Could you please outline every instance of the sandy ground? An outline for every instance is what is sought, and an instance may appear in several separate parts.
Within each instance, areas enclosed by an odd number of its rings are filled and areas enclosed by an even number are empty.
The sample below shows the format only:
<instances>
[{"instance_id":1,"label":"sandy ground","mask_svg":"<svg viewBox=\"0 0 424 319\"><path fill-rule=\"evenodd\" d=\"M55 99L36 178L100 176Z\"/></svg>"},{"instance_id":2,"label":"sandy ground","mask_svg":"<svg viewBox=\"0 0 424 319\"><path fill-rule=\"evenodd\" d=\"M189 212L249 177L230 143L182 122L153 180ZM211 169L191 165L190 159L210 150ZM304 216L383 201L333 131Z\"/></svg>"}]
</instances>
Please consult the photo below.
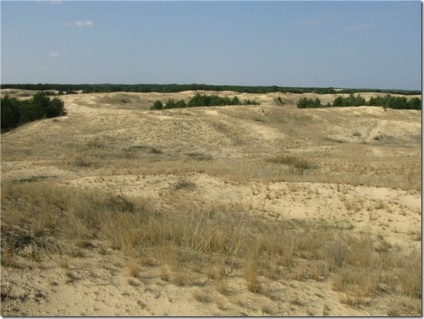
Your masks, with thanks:
<instances>
[{"instance_id":1,"label":"sandy ground","mask_svg":"<svg viewBox=\"0 0 424 319\"><path fill-rule=\"evenodd\" d=\"M62 97L69 112L68 116L29 124L2 135L2 181L45 179L58 185L111 191L133 197L149 198L162 210L189 204L199 210L210 205L239 208L251 214L269 220L296 220L337 227L384 238L391 246L407 250L421 247L421 215L420 166L421 112L389 110L368 107L297 110L294 103L301 97L310 95L280 94L253 95L224 92L220 94L260 100L260 106L224 107L150 111L149 107L155 99L190 98L194 91L171 94L147 93L77 94ZM413 305L410 314L417 315L422 311L407 297L381 295L356 308L339 301L345 294L332 289L331 281L281 279L263 281L264 294L249 293L239 272L231 273L227 278L228 294L219 293L206 275L193 274L192 285L180 285L161 279L162 268L155 264L143 266L136 277L130 275L127 266L131 259L124 251L111 249L105 241L97 240L84 250L84 256L73 257L54 255L40 262L17 256L20 267L2 267L2 316L241 316L310 316L314 315L351 316L385 316L390 307ZM317 166L296 175L290 168L273 164L268 160L281 154L288 154L308 159ZM172 187L182 176L195 184L195 188L176 192ZM286 104L278 107L274 101L279 95ZM334 95L326 95L321 98L324 103L333 99Z\"/></svg>"}]
</instances>

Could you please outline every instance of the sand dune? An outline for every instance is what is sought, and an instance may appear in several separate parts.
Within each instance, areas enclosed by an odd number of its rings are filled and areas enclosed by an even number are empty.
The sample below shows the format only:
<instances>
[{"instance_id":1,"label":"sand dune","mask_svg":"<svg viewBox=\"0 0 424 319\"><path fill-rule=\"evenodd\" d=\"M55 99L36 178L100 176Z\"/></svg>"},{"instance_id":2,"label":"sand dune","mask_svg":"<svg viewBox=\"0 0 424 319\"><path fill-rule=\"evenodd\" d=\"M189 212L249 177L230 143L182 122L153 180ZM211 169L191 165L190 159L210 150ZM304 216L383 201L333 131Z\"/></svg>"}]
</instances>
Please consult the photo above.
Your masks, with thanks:
<instances>
[{"instance_id":1,"label":"sand dune","mask_svg":"<svg viewBox=\"0 0 424 319\"><path fill-rule=\"evenodd\" d=\"M316 97L312 94L255 94L224 92L218 94L261 101L261 105L210 107L153 111L149 109L155 99L189 99L196 92L189 91L171 94L143 93L79 94L62 96L68 116L30 123L2 135L2 315L7 316L167 316L308 316L317 315L354 316L421 315L421 294L417 295L416 276L408 286L402 274L407 269L421 278L419 268L410 265L421 258L421 112L413 110L384 110L380 107L297 109L295 103L301 97ZM131 243L117 238L123 234L105 235L105 229L120 229L127 217L92 225L75 213L90 194L116 194L130 210L150 212L173 220L175 214L187 213L188 223L198 214L215 214L224 220L226 215L241 214L246 232L243 238L260 238L262 244L245 251L246 258L235 249L222 264L218 253L205 253L193 243L183 249L164 240L158 244L146 244L150 237ZM355 284L347 282L348 273L360 272L349 258L361 237L384 267L364 273ZM289 261L284 261L285 251L269 249L266 234L270 228L281 224L288 229L275 241L293 240L293 251ZM343 259L335 268L325 256L326 249L335 242L344 242ZM196 226L205 238L208 230L199 222ZM335 95L319 96L324 103L331 102ZM314 249L308 240L323 241ZM135 226L129 223L126 229L130 234ZM281 97L285 104L277 105L276 97ZM364 93L365 99L380 94ZM32 239L18 245L17 239ZM365 282L375 282L372 290ZM263 256L271 256L268 264Z\"/></svg>"}]
</instances>

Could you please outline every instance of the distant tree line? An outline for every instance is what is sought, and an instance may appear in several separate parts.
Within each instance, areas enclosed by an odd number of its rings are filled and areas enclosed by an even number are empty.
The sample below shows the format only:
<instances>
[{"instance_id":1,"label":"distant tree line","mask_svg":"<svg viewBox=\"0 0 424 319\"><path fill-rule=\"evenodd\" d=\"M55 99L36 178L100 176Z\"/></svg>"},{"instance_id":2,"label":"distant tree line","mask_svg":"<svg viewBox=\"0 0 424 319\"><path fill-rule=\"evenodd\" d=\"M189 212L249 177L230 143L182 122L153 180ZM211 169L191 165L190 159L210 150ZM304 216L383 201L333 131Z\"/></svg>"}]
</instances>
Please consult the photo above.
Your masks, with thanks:
<instances>
[{"instance_id":1,"label":"distant tree line","mask_svg":"<svg viewBox=\"0 0 424 319\"><path fill-rule=\"evenodd\" d=\"M212 106L237 105L259 105L259 102L249 99L241 101L236 96L231 98L227 97L221 97L217 95L203 95L198 93L187 102L181 99L176 101L172 99L168 100L164 106L161 101L157 100L154 103L150 108L156 110L165 109L180 108L189 107Z\"/></svg>"},{"instance_id":2,"label":"distant tree line","mask_svg":"<svg viewBox=\"0 0 424 319\"><path fill-rule=\"evenodd\" d=\"M395 97L388 94L383 97L374 97L370 98L368 102L360 95L354 95L353 93L346 97L338 96L332 103L328 103L325 105L321 105L321 101L317 98L313 99L305 98L301 98L297 103L297 108L306 108L329 107L338 107L361 106L381 106L386 108L399 109L414 109L421 110L421 99L416 97L410 98L409 100L405 97Z\"/></svg>"},{"instance_id":3,"label":"distant tree line","mask_svg":"<svg viewBox=\"0 0 424 319\"><path fill-rule=\"evenodd\" d=\"M3 132L29 122L44 118L51 118L66 115L67 112L64 106L64 102L58 98L52 98L51 100L45 92L37 92L31 99L25 100L20 100L10 97L7 94L4 98L0 98L1 118L1 131Z\"/></svg>"},{"instance_id":4,"label":"distant tree line","mask_svg":"<svg viewBox=\"0 0 424 319\"><path fill-rule=\"evenodd\" d=\"M332 94L340 93L337 89L330 87L325 88L313 87L304 88L300 87L261 86L247 86L225 85L188 84L134 84L132 85L124 84L40 84L2 84L0 89L5 89L9 88L20 89L35 90L39 91L54 90L58 91L62 94L71 94L81 90L84 93L93 93L128 92L146 92L172 93L190 90L221 91L232 91L242 93L254 93L258 94L275 92L286 93L295 93L299 94L303 93ZM369 89L343 89L342 93L375 92L379 92L395 94L414 95L420 95L421 91L403 90L391 90Z\"/></svg>"}]
</instances>

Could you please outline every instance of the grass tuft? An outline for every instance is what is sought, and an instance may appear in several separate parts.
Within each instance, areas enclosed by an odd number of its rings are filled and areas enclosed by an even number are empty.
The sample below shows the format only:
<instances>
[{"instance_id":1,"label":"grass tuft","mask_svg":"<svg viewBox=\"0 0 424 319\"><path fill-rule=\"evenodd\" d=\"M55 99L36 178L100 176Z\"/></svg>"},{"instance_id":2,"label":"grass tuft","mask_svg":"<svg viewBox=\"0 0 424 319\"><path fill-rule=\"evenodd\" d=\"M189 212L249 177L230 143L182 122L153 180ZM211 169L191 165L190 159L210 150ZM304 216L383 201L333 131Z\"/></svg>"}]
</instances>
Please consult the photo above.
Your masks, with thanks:
<instances>
[{"instance_id":1,"label":"grass tuft","mask_svg":"<svg viewBox=\"0 0 424 319\"><path fill-rule=\"evenodd\" d=\"M272 158L268 159L269 162L277 164L289 165L293 168L293 172L299 174L303 174L305 170L313 168L312 167L312 166L308 161L304 159L298 158L296 156L286 155L279 155Z\"/></svg>"},{"instance_id":2,"label":"grass tuft","mask_svg":"<svg viewBox=\"0 0 424 319\"><path fill-rule=\"evenodd\" d=\"M247 283L247 287L250 292L255 293L259 292L259 286L257 278L257 267L255 262L253 261L247 261L245 265L244 272L244 276Z\"/></svg>"},{"instance_id":3,"label":"grass tuft","mask_svg":"<svg viewBox=\"0 0 424 319\"><path fill-rule=\"evenodd\" d=\"M190 190L196 188L196 184L193 182L188 178L184 176L185 177L180 177L176 182L172 183L171 184L172 187L177 190L186 189Z\"/></svg>"}]
</instances>

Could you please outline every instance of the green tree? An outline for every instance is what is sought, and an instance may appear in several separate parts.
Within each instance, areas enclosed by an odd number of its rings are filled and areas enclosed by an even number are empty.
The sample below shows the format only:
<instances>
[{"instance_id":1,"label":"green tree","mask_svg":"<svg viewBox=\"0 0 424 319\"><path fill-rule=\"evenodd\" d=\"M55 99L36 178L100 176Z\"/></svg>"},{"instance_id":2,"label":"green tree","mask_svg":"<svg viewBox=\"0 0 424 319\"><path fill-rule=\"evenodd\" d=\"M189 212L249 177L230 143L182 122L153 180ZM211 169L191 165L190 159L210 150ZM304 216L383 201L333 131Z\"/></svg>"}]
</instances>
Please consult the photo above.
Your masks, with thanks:
<instances>
[{"instance_id":1,"label":"green tree","mask_svg":"<svg viewBox=\"0 0 424 319\"><path fill-rule=\"evenodd\" d=\"M182 108L186 107L186 102L182 99L178 100L175 104L175 107L180 108Z\"/></svg>"},{"instance_id":2,"label":"green tree","mask_svg":"<svg viewBox=\"0 0 424 319\"><path fill-rule=\"evenodd\" d=\"M422 108L421 99L417 97L413 97L415 98L411 98L408 102L408 108L411 109L420 109Z\"/></svg>"},{"instance_id":3,"label":"green tree","mask_svg":"<svg viewBox=\"0 0 424 319\"><path fill-rule=\"evenodd\" d=\"M53 98L53 99L49 101L47 109L46 116L47 118L51 118L56 117L63 116L67 115L67 111L64 106L64 102L61 100L57 98Z\"/></svg>"},{"instance_id":4,"label":"green tree","mask_svg":"<svg viewBox=\"0 0 424 319\"><path fill-rule=\"evenodd\" d=\"M24 101L20 101L18 106L20 115L19 121L18 125L20 125L40 119L41 118L36 116L37 112L34 109L34 104L33 106L32 100L26 100Z\"/></svg>"},{"instance_id":5,"label":"green tree","mask_svg":"<svg viewBox=\"0 0 424 319\"><path fill-rule=\"evenodd\" d=\"M175 108L175 101L172 99L168 99L167 104L166 102L165 108L168 109Z\"/></svg>"},{"instance_id":6,"label":"green tree","mask_svg":"<svg viewBox=\"0 0 424 319\"><path fill-rule=\"evenodd\" d=\"M20 117L19 106L19 101L15 98L10 98L7 94L5 97L0 99L1 115L1 131L7 130L18 126Z\"/></svg>"},{"instance_id":7,"label":"green tree","mask_svg":"<svg viewBox=\"0 0 424 319\"><path fill-rule=\"evenodd\" d=\"M310 108L319 107L321 106L321 102L319 98L314 99L310 98L302 98L298 101L297 106L299 108Z\"/></svg>"},{"instance_id":8,"label":"green tree","mask_svg":"<svg viewBox=\"0 0 424 319\"><path fill-rule=\"evenodd\" d=\"M239 105L241 104L239 99L237 98L239 97L234 96L231 101L231 105Z\"/></svg>"},{"instance_id":9,"label":"green tree","mask_svg":"<svg viewBox=\"0 0 424 319\"><path fill-rule=\"evenodd\" d=\"M46 93L44 92L38 92L33 96L32 101L32 106L33 115L34 119L40 119L47 116L49 105L50 99Z\"/></svg>"},{"instance_id":10,"label":"green tree","mask_svg":"<svg viewBox=\"0 0 424 319\"><path fill-rule=\"evenodd\" d=\"M163 109L163 105L161 101L157 100L156 100L151 108L152 109L156 110L160 110Z\"/></svg>"},{"instance_id":11,"label":"green tree","mask_svg":"<svg viewBox=\"0 0 424 319\"><path fill-rule=\"evenodd\" d=\"M334 100L332 105L336 107L338 107L343 106L344 102L344 98L341 96L337 96L339 97L335 98L335 100Z\"/></svg>"}]
</instances>

